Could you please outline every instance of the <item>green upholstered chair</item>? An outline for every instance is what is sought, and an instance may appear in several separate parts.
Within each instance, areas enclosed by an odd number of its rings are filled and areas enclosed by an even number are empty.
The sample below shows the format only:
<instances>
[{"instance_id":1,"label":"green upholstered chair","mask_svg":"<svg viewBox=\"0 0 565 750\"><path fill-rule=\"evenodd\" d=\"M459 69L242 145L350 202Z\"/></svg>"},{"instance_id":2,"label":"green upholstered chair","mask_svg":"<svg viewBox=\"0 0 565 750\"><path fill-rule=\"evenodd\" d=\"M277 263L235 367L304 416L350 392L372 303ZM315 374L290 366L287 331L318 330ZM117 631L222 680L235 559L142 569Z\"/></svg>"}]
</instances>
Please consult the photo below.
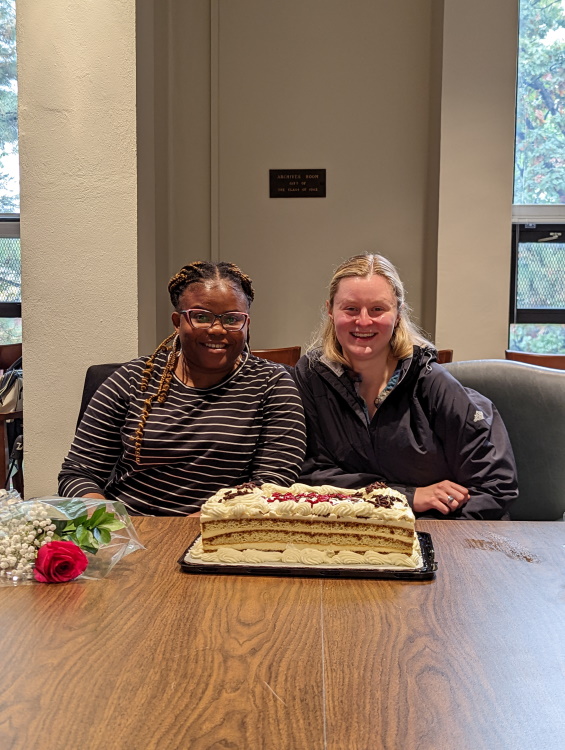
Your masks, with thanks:
<instances>
[{"instance_id":1,"label":"green upholstered chair","mask_svg":"<svg viewBox=\"0 0 565 750\"><path fill-rule=\"evenodd\" d=\"M513 520L552 521L561 520L565 511L565 371L505 360L473 360L455 362L444 365L451 374L465 386L478 391L493 401L503 418L513 447L518 470L519 498L509 512Z\"/></svg>"}]
</instances>

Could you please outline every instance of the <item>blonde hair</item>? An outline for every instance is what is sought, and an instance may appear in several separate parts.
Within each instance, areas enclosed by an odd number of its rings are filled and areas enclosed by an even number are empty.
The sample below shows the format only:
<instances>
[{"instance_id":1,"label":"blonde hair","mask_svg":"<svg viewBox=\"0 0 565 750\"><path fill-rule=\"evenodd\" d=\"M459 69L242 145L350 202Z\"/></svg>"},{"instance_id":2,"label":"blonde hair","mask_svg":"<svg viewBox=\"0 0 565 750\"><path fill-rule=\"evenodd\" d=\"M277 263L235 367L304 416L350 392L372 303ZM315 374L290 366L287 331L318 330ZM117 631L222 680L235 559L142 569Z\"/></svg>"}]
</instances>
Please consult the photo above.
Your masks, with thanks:
<instances>
[{"instance_id":1,"label":"blonde hair","mask_svg":"<svg viewBox=\"0 0 565 750\"><path fill-rule=\"evenodd\" d=\"M384 277L390 285L396 300L398 319L390 344L392 356L401 359L412 355L414 345L425 346L433 346L411 319L410 315L411 311L405 300L405 293L403 285L396 269L389 260L380 255L374 254L355 255L338 267L331 280L329 288L329 310L333 308L334 301L341 279L355 277L368 278L375 275ZM327 314L316 343L321 349L326 358L346 366L351 365L344 356L342 348L336 336L334 323L331 317Z\"/></svg>"}]
</instances>

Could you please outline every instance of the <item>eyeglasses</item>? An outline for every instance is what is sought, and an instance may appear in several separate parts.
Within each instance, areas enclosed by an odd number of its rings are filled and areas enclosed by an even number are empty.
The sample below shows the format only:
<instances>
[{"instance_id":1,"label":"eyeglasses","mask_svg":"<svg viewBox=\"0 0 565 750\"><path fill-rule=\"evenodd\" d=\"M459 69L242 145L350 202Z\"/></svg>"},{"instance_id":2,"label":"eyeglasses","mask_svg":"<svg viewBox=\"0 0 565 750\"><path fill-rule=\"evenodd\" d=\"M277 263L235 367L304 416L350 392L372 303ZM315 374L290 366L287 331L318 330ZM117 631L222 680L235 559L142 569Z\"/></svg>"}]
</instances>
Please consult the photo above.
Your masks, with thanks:
<instances>
[{"instance_id":1,"label":"eyeglasses","mask_svg":"<svg viewBox=\"0 0 565 750\"><path fill-rule=\"evenodd\" d=\"M241 331L249 318L248 314L241 312L228 312L218 315L210 311L199 309L189 309L180 311L186 318L192 327L196 329L208 329L212 327L217 319L220 320L221 326L227 331Z\"/></svg>"}]
</instances>

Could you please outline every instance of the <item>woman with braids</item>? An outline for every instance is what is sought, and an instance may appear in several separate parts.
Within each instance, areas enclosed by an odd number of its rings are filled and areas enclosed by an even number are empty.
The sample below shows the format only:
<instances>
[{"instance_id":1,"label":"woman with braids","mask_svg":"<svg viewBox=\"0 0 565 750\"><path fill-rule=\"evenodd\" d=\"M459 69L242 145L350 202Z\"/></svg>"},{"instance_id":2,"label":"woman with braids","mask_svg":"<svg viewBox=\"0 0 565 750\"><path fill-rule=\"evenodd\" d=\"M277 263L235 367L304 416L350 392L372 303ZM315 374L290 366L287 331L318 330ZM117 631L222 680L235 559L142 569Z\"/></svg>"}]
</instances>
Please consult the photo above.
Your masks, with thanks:
<instances>
[{"instance_id":1,"label":"woman with braids","mask_svg":"<svg viewBox=\"0 0 565 750\"><path fill-rule=\"evenodd\" d=\"M204 501L222 487L233 486L249 481L269 481L288 486L296 479L304 455L305 437L302 407L293 380L283 367L251 355L247 346L250 305L255 295L250 280L235 264L198 261L182 268L171 280L168 287L174 310L171 317L175 330L150 357L139 358L120 367L102 384L87 407L59 476L59 495L120 499L134 513L148 515L184 515L196 512Z\"/></svg>"},{"instance_id":2,"label":"woman with braids","mask_svg":"<svg viewBox=\"0 0 565 750\"><path fill-rule=\"evenodd\" d=\"M435 518L495 519L507 516L509 506L517 496L516 472L511 446L502 420L493 404L479 393L465 388L435 361L436 348L421 335L409 316L403 285L394 266L379 254L354 256L337 268L330 285L326 317L318 346L299 360L295 372L306 415L308 439L307 456L301 481L316 485L327 484L356 489L380 480L405 494L417 515Z\"/></svg>"}]
</instances>

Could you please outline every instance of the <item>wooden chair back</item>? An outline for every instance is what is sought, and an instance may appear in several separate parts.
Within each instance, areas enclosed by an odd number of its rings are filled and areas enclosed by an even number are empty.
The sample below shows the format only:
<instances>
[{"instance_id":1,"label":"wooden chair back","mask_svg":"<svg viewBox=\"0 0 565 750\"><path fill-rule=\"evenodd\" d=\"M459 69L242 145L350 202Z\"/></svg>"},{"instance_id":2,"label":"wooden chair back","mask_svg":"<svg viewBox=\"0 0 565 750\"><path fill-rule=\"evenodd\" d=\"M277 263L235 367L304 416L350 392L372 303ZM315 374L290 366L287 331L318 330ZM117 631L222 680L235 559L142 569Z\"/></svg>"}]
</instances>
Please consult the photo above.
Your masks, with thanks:
<instances>
[{"instance_id":1,"label":"wooden chair back","mask_svg":"<svg viewBox=\"0 0 565 750\"><path fill-rule=\"evenodd\" d=\"M453 349L441 349L437 351L437 363L442 364L449 363L453 361Z\"/></svg>"},{"instance_id":2,"label":"wooden chair back","mask_svg":"<svg viewBox=\"0 0 565 750\"><path fill-rule=\"evenodd\" d=\"M252 354L258 357L272 361L281 364L294 367L301 355L301 346L293 346L291 347L269 349L253 350Z\"/></svg>"},{"instance_id":3,"label":"wooden chair back","mask_svg":"<svg viewBox=\"0 0 565 750\"><path fill-rule=\"evenodd\" d=\"M77 428L93 395L100 386L114 371L120 367L123 363L107 363L89 366L87 369L77 423ZM301 346L284 348L263 350L256 350L251 353L256 356L285 365L294 366L300 357L301 351Z\"/></svg>"},{"instance_id":4,"label":"wooden chair back","mask_svg":"<svg viewBox=\"0 0 565 750\"><path fill-rule=\"evenodd\" d=\"M505 351L506 360L511 360L539 366L549 367L549 368L565 370L565 355L540 354L510 350Z\"/></svg>"}]
</instances>

